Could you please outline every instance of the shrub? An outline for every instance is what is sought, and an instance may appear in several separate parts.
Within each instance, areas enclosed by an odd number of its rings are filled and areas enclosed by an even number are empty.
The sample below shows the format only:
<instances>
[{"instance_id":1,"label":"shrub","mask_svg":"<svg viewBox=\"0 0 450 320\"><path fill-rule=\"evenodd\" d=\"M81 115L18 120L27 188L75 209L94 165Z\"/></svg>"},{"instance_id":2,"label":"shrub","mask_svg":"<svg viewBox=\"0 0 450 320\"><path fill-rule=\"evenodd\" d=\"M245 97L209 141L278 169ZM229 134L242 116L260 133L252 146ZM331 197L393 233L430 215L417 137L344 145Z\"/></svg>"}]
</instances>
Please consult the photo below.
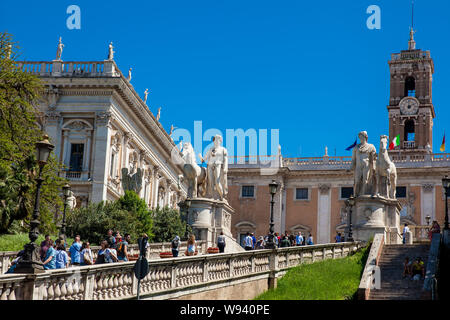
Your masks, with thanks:
<instances>
[{"instance_id":1,"label":"shrub","mask_svg":"<svg viewBox=\"0 0 450 320\"><path fill-rule=\"evenodd\" d=\"M180 238L185 239L185 233L192 233L191 227L187 225L180 214L179 210L172 209L166 206L162 209L158 207L153 212L153 221L154 223L153 228L154 238L154 242L165 242L172 241L177 234Z\"/></svg>"}]
</instances>

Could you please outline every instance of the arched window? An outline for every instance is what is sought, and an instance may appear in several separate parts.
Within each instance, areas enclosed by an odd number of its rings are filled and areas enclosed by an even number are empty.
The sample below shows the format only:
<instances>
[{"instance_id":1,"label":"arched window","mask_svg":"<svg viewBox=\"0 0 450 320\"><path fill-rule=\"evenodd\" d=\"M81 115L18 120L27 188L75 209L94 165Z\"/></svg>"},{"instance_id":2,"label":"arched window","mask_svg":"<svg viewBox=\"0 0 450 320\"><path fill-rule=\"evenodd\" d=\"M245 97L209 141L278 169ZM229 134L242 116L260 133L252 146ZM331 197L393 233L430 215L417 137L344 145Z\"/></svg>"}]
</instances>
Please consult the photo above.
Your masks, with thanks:
<instances>
[{"instance_id":1,"label":"arched window","mask_svg":"<svg viewBox=\"0 0 450 320\"><path fill-rule=\"evenodd\" d=\"M404 96L411 96L415 97L415 79L412 77L407 77L405 80L405 87Z\"/></svg>"},{"instance_id":2,"label":"arched window","mask_svg":"<svg viewBox=\"0 0 450 320\"><path fill-rule=\"evenodd\" d=\"M415 125L414 120L408 119L410 120L406 120L404 126L404 137L405 141L415 141Z\"/></svg>"}]
</instances>

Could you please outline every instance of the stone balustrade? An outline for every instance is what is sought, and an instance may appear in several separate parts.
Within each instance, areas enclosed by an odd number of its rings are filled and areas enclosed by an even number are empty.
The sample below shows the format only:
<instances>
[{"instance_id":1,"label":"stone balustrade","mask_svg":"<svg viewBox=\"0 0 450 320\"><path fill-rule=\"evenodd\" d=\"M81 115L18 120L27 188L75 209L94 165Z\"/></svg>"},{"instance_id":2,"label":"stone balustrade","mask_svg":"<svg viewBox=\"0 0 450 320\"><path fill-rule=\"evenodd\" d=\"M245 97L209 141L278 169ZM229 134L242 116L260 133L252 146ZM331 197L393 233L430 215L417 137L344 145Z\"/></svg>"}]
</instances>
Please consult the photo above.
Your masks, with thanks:
<instances>
[{"instance_id":1,"label":"stone balustrade","mask_svg":"<svg viewBox=\"0 0 450 320\"><path fill-rule=\"evenodd\" d=\"M149 260L154 259L160 259L159 256L160 253L166 251L171 251L171 245L170 241L165 243L149 243L149 247L147 249L147 254L146 258ZM18 251L5 251L0 253L0 271L2 275L8 270L11 265L11 261L17 257ZM199 240L201 241L195 241L198 247L201 254L205 254L207 249L207 245L206 241ZM134 256L139 254L139 249L137 244L130 244L129 247L128 252L130 256ZM184 252L186 251L187 247L187 242L183 240L180 244L179 253L180 256L184 256ZM91 250L93 255L94 261L97 257L99 249L100 251L100 246L91 246Z\"/></svg>"},{"instance_id":2,"label":"stone balustrade","mask_svg":"<svg viewBox=\"0 0 450 320\"><path fill-rule=\"evenodd\" d=\"M341 170L350 169L352 159L351 156L325 156L321 157L308 157L282 158L282 162L278 163L280 167L288 167L292 170ZM425 154L406 155L398 154L390 156L392 160L398 168L446 167L450 166L450 153L443 153L435 154L423 153ZM258 167L269 164L275 164L279 156L229 156L229 164L230 168L242 168L254 166Z\"/></svg>"},{"instance_id":3,"label":"stone balustrade","mask_svg":"<svg viewBox=\"0 0 450 320\"><path fill-rule=\"evenodd\" d=\"M18 61L17 66L23 71L43 77L57 76L84 77L119 77L121 74L114 61L107 60L103 61L61 61L55 60L53 61Z\"/></svg>"},{"instance_id":4,"label":"stone balustrade","mask_svg":"<svg viewBox=\"0 0 450 320\"><path fill-rule=\"evenodd\" d=\"M360 242L346 242L306 246L292 247L269 250L258 250L233 253L210 254L154 260L149 260L149 273L140 283L140 296L145 299L169 299L180 298L184 296L223 287L231 287L242 281L248 282L264 279L268 280L280 277L290 268L303 263L310 263L321 260L345 257L364 245ZM48 270L44 273L32 275L16 274L9 274L0 276L0 297L4 300L114 300L135 298L137 294L137 280L134 275L134 269L135 262L125 262L67 268L67 269Z\"/></svg>"}]
</instances>

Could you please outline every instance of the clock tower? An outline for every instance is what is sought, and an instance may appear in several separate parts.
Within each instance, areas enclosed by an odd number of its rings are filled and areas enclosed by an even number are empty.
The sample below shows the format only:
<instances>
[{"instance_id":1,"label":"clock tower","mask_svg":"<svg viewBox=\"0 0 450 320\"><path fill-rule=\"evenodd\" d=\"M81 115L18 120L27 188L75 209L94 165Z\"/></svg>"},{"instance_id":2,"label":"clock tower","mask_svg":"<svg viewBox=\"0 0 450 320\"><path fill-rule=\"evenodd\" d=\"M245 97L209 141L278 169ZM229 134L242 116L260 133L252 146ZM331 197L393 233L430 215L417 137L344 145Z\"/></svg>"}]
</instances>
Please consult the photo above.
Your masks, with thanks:
<instances>
[{"instance_id":1,"label":"clock tower","mask_svg":"<svg viewBox=\"0 0 450 320\"><path fill-rule=\"evenodd\" d=\"M389 115L389 137L391 142L398 135L400 135L400 143L392 152L425 152L432 149L432 130L435 113L432 101L432 76L434 72L434 64L429 51L424 51L415 48L416 44L414 38L415 32L411 26L408 46L408 50L403 50L399 53L392 54L389 62L390 74L390 99L387 107Z\"/></svg>"}]
</instances>

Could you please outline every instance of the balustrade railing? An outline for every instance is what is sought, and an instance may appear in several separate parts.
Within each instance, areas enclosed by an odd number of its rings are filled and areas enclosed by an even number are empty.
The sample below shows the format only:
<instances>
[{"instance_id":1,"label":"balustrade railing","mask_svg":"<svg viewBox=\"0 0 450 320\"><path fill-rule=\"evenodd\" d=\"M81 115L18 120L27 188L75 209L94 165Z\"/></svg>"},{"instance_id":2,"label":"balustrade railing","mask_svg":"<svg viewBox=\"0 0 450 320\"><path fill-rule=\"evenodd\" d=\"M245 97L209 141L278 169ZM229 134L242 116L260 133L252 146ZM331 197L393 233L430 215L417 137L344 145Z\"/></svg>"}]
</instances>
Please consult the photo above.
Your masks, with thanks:
<instances>
[{"instance_id":1,"label":"balustrade railing","mask_svg":"<svg viewBox=\"0 0 450 320\"><path fill-rule=\"evenodd\" d=\"M109 60L103 61L85 61L81 62L77 61L56 61L21 61L17 62L17 65L22 71L34 74L40 76L58 76L85 77L114 76L116 77L121 75L114 62Z\"/></svg>"},{"instance_id":2,"label":"balustrade railing","mask_svg":"<svg viewBox=\"0 0 450 320\"><path fill-rule=\"evenodd\" d=\"M308 246L292 247L269 250L258 250L233 253L212 254L154 260L149 260L149 274L140 283L140 296L161 296L173 293L180 294L185 290L222 283L226 280L266 276L273 274L280 276L290 268L302 263L309 263L321 260L344 257L359 249L363 244L359 242L345 242ZM11 274L0 276L0 299L17 300L27 299L42 300L108 300L131 299L137 296L137 281L134 275L134 262L114 263L77 267L66 269L48 270L44 273L35 275Z\"/></svg>"}]
</instances>

